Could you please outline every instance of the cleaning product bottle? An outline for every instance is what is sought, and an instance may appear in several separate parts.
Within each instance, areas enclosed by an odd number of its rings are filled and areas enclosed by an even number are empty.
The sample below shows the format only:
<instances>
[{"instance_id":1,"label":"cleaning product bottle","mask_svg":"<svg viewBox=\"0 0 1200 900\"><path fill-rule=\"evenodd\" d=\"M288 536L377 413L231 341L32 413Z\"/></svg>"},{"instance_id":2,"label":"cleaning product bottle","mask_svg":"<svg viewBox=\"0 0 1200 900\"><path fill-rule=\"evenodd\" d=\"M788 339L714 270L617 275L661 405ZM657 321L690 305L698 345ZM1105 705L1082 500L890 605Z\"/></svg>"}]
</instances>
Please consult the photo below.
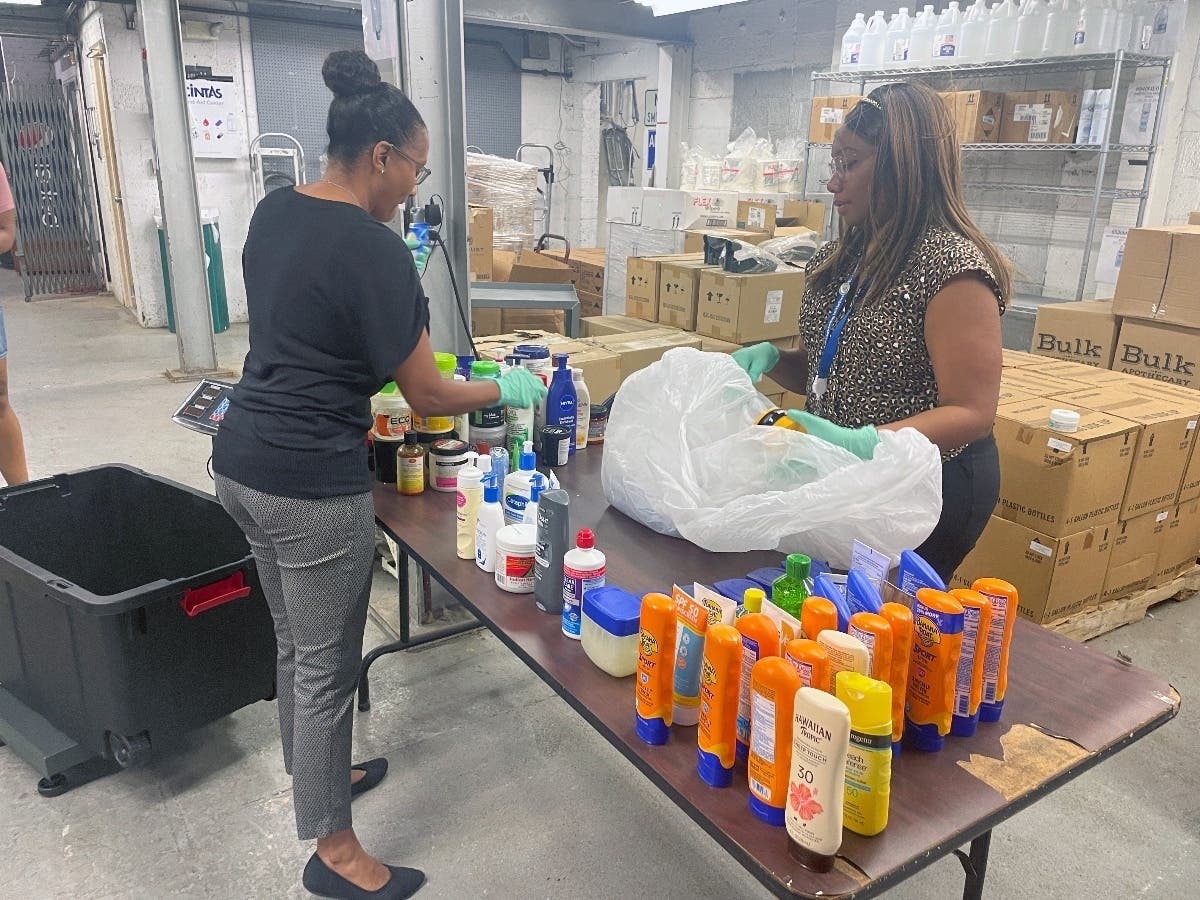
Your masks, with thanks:
<instances>
[{"instance_id":1,"label":"cleaning product bottle","mask_svg":"<svg viewBox=\"0 0 1200 900\"><path fill-rule=\"evenodd\" d=\"M1000 721L1007 688L1007 677L1010 649L1019 603L1018 591L1011 583L994 578L980 578L973 583L972 588L990 600L992 614L987 634L981 705L979 715L980 722L992 723Z\"/></svg>"},{"instance_id":2,"label":"cleaning product bottle","mask_svg":"<svg viewBox=\"0 0 1200 900\"><path fill-rule=\"evenodd\" d=\"M962 604L964 612L964 624L961 653L956 676L956 689L954 711L950 733L955 736L968 737L975 733L982 696L982 685L984 666L986 658L986 641L991 618L991 603L986 597L975 591L961 588L953 590L949 593Z\"/></svg>"},{"instance_id":3,"label":"cleaning product bottle","mask_svg":"<svg viewBox=\"0 0 1200 900\"><path fill-rule=\"evenodd\" d=\"M1025 0L1020 12L1015 33L1013 52L1013 59L1020 60L1037 58L1041 51L1045 38L1048 10L1043 0Z\"/></svg>"},{"instance_id":4,"label":"cleaning product bottle","mask_svg":"<svg viewBox=\"0 0 1200 900\"><path fill-rule=\"evenodd\" d=\"M568 356L564 354L555 354L553 358L555 365L553 376L545 403L546 413L546 424L567 428L572 438L570 445L569 454L574 455L576 451L575 437L577 426L577 397L570 370L567 365Z\"/></svg>"},{"instance_id":5,"label":"cleaning product bottle","mask_svg":"<svg viewBox=\"0 0 1200 900\"><path fill-rule=\"evenodd\" d=\"M877 70L883 68L885 59L885 46L887 42L888 24L883 10L876 10L867 22L862 38L860 57L860 68L866 70Z\"/></svg>"},{"instance_id":6,"label":"cleaning product bottle","mask_svg":"<svg viewBox=\"0 0 1200 900\"><path fill-rule=\"evenodd\" d=\"M783 611L799 619L804 601L809 596L807 584L810 575L811 559L803 554L788 554L786 561L786 572L774 581L772 587L771 601Z\"/></svg>"},{"instance_id":7,"label":"cleaning product bottle","mask_svg":"<svg viewBox=\"0 0 1200 900\"><path fill-rule=\"evenodd\" d=\"M866 27L863 12L855 13L855 19L844 35L841 46L841 54L839 67L840 71L851 71L859 68L862 40Z\"/></svg>"},{"instance_id":8,"label":"cleaning product bottle","mask_svg":"<svg viewBox=\"0 0 1200 900\"><path fill-rule=\"evenodd\" d=\"M545 477L539 472L535 472L531 478L530 487L530 499L522 514L521 524L532 525L536 526L539 500L542 493L546 488L547 482Z\"/></svg>"},{"instance_id":9,"label":"cleaning product bottle","mask_svg":"<svg viewBox=\"0 0 1200 900\"><path fill-rule=\"evenodd\" d=\"M965 11L960 29L957 63L969 63L982 62L984 58L990 14L983 0L977 0Z\"/></svg>"},{"instance_id":10,"label":"cleaning product bottle","mask_svg":"<svg viewBox=\"0 0 1200 900\"><path fill-rule=\"evenodd\" d=\"M841 672L836 678L835 694L846 706L850 714L851 726L846 766L844 822L846 828L864 836L873 836L883 831L888 821L892 760L891 687L886 683L857 673Z\"/></svg>"},{"instance_id":11,"label":"cleaning product bottle","mask_svg":"<svg viewBox=\"0 0 1200 900\"><path fill-rule=\"evenodd\" d=\"M878 613L882 605L882 599L877 587L861 569L852 568L847 577L847 583L846 594L849 607L852 613L863 612Z\"/></svg>"},{"instance_id":12,"label":"cleaning product bottle","mask_svg":"<svg viewBox=\"0 0 1200 900\"><path fill-rule=\"evenodd\" d=\"M937 29L938 18L932 5L925 5L922 10L913 20L908 53L908 62L910 66L921 67L930 65L933 52L934 36Z\"/></svg>"},{"instance_id":13,"label":"cleaning product bottle","mask_svg":"<svg viewBox=\"0 0 1200 900\"><path fill-rule=\"evenodd\" d=\"M1064 56L1071 51L1075 29L1078 18L1078 11L1075 0L1049 0L1047 7L1046 28L1041 52L1041 56L1047 58Z\"/></svg>"},{"instance_id":14,"label":"cleaning product bottle","mask_svg":"<svg viewBox=\"0 0 1200 900\"><path fill-rule=\"evenodd\" d=\"M753 668L759 659L780 655L780 639L778 629L770 618L760 612L750 612L737 619L736 626L742 641L741 670L736 728L736 758L744 761L749 755L751 716L751 681ZM747 590L745 603L749 605L751 590ZM762 602L759 597L759 609Z\"/></svg>"},{"instance_id":15,"label":"cleaning product bottle","mask_svg":"<svg viewBox=\"0 0 1200 900\"><path fill-rule=\"evenodd\" d=\"M713 787L727 787L731 783L735 756L739 686L741 678L742 656L742 636L734 626L717 624L707 629L702 660L699 727L698 734L697 770L702 780Z\"/></svg>"},{"instance_id":16,"label":"cleaning product bottle","mask_svg":"<svg viewBox=\"0 0 1200 900\"><path fill-rule=\"evenodd\" d=\"M769 657L760 660L753 666L751 689L751 744L747 767L747 775L750 793L749 804L754 815L771 825L783 826L790 768L795 695L803 686L795 669L781 657Z\"/></svg>"},{"instance_id":17,"label":"cleaning product bottle","mask_svg":"<svg viewBox=\"0 0 1200 900\"><path fill-rule=\"evenodd\" d=\"M784 659L795 668L804 686L829 691L831 682L829 656L824 647L815 640L797 639L788 643L784 652Z\"/></svg>"},{"instance_id":18,"label":"cleaning product bottle","mask_svg":"<svg viewBox=\"0 0 1200 900\"><path fill-rule=\"evenodd\" d=\"M565 554L563 563L562 614L562 631L567 637L577 640L581 639L581 605L584 594L591 589L605 586L606 555L595 549L594 533L589 529L585 528L578 531L576 538L576 547Z\"/></svg>"},{"instance_id":19,"label":"cleaning product bottle","mask_svg":"<svg viewBox=\"0 0 1200 900\"><path fill-rule=\"evenodd\" d=\"M535 473L535 458L532 440L525 440L519 459L519 468L509 473L504 480L503 503L506 524L520 524L526 507L530 499L532 490L532 477Z\"/></svg>"},{"instance_id":20,"label":"cleaning product bottle","mask_svg":"<svg viewBox=\"0 0 1200 900\"><path fill-rule=\"evenodd\" d=\"M901 552L897 578L897 586L906 594L915 597L916 591L923 587L930 587L939 590L946 590L946 586L941 578L929 563L912 550L905 550Z\"/></svg>"},{"instance_id":21,"label":"cleaning product bottle","mask_svg":"<svg viewBox=\"0 0 1200 900\"><path fill-rule=\"evenodd\" d=\"M424 492L426 479L426 451L418 442L418 434L410 429L404 436L404 442L397 452L397 489L400 494L408 496L418 495Z\"/></svg>"},{"instance_id":22,"label":"cleaning product bottle","mask_svg":"<svg viewBox=\"0 0 1200 900\"><path fill-rule=\"evenodd\" d=\"M906 703L905 743L916 749L935 753L943 748L945 735L949 733L953 712L956 678L961 647L964 615L962 606L958 600L946 593L929 588L921 588L912 607L914 635Z\"/></svg>"},{"instance_id":23,"label":"cleaning product bottle","mask_svg":"<svg viewBox=\"0 0 1200 900\"><path fill-rule=\"evenodd\" d=\"M888 26L884 66L894 68L903 68L909 66L908 59L912 21L907 7L901 7L896 15L894 14Z\"/></svg>"},{"instance_id":24,"label":"cleaning product bottle","mask_svg":"<svg viewBox=\"0 0 1200 900\"><path fill-rule=\"evenodd\" d=\"M801 622L802 632L805 638L815 641L820 633L827 629L838 630L838 612L833 602L821 596L810 596L805 602L801 611Z\"/></svg>"},{"instance_id":25,"label":"cleaning product bottle","mask_svg":"<svg viewBox=\"0 0 1200 900\"><path fill-rule=\"evenodd\" d=\"M1014 0L1003 0L991 10L985 46L985 59L989 61L1008 61L1012 60L1019 10Z\"/></svg>"},{"instance_id":26,"label":"cleaning product bottle","mask_svg":"<svg viewBox=\"0 0 1200 900\"><path fill-rule=\"evenodd\" d=\"M834 695L803 686L794 698L791 763L785 824L788 836L789 855L807 869L821 873L832 871L842 839L847 752L849 748L851 717L847 706Z\"/></svg>"},{"instance_id":27,"label":"cleaning product bottle","mask_svg":"<svg viewBox=\"0 0 1200 900\"><path fill-rule=\"evenodd\" d=\"M563 601L563 565L565 556L569 549L569 494L563 489L554 489L541 494L538 505L535 553L535 598L538 608L547 613L561 614Z\"/></svg>"},{"instance_id":28,"label":"cleaning product bottle","mask_svg":"<svg viewBox=\"0 0 1200 900\"><path fill-rule=\"evenodd\" d=\"M590 422L590 412L591 408L590 393L585 382L582 369L572 367L571 371L573 383L576 394L576 436L575 447L576 451L586 449Z\"/></svg>"},{"instance_id":29,"label":"cleaning product bottle","mask_svg":"<svg viewBox=\"0 0 1200 900\"><path fill-rule=\"evenodd\" d=\"M841 587L834 582L831 576L822 574L814 578L813 594L829 600L833 603L837 611L838 621L837 630L843 631L847 629L852 612L844 592Z\"/></svg>"},{"instance_id":30,"label":"cleaning product bottle","mask_svg":"<svg viewBox=\"0 0 1200 900\"><path fill-rule=\"evenodd\" d=\"M457 508L456 548L458 558L468 560L476 558L476 528L479 510L483 500L482 470L477 466L478 454L474 452L467 452L468 464L459 470L457 478L456 502Z\"/></svg>"},{"instance_id":31,"label":"cleaning product bottle","mask_svg":"<svg viewBox=\"0 0 1200 900\"><path fill-rule=\"evenodd\" d=\"M475 534L475 558L477 566L485 572L494 573L496 562L496 551L495 542L498 531L505 525L503 509L499 501L500 495L499 481L493 473L485 478L483 489L483 502L478 513Z\"/></svg>"},{"instance_id":32,"label":"cleaning product bottle","mask_svg":"<svg viewBox=\"0 0 1200 900\"><path fill-rule=\"evenodd\" d=\"M860 639L841 632L826 630L821 632L817 640L826 651L830 659L830 690L833 690L833 681L839 671L854 671L865 675L869 673L870 662L869 651Z\"/></svg>"},{"instance_id":33,"label":"cleaning product bottle","mask_svg":"<svg viewBox=\"0 0 1200 900\"><path fill-rule=\"evenodd\" d=\"M706 607L675 585L672 596L675 605L677 638L675 649L675 667L673 689L673 721L682 726L698 725L700 701L700 681L704 641L709 622L709 613Z\"/></svg>"},{"instance_id":34,"label":"cleaning product bottle","mask_svg":"<svg viewBox=\"0 0 1200 900\"><path fill-rule=\"evenodd\" d=\"M676 630L676 613L673 599L661 593L648 593L643 597L639 621L639 648L635 692L635 722L637 735L647 744L658 745L667 743L672 717Z\"/></svg>"},{"instance_id":35,"label":"cleaning product bottle","mask_svg":"<svg viewBox=\"0 0 1200 900\"><path fill-rule=\"evenodd\" d=\"M952 0L938 18L932 51L932 62L936 64L954 65L960 61L958 55L962 17L958 0Z\"/></svg>"},{"instance_id":36,"label":"cleaning product bottle","mask_svg":"<svg viewBox=\"0 0 1200 900\"><path fill-rule=\"evenodd\" d=\"M888 622L892 630L893 645L891 674L888 679L892 691L893 755L899 754L904 730L905 704L913 637L913 623L912 614L908 607L899 603L889 602L884 604L880 613Z\"/></svg>"},{"instance_id":37,"label":"cleaning product bottle","mask_svg":"<svg viewBox=\"0 0 1200 900\"><path fill-rule=\"evenodd\" d=\"M848 634L861 640L868 649L868 674L873 678L886 682L890 677L892 668L893 646L893 638L890 624L882 615L865 612L858 612L851 618Z\"/></svg>"}]
</instances>

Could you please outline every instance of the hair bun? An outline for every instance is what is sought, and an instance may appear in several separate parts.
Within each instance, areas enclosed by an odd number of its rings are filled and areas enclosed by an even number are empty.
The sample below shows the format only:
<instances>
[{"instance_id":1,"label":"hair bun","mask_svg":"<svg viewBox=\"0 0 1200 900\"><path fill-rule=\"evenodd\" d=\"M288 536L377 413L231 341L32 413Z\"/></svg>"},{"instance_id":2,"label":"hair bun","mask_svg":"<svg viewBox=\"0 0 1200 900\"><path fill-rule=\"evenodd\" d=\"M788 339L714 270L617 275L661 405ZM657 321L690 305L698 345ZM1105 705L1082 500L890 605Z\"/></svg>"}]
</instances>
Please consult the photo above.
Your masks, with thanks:
<instances>
[{"instance_id":1,"label":"hair bun","mask_svg":"<svg viewBox=\"0 0 1200 900\"><path fill-rule=\"evenodd\" d=\"M324 82L336 97L350 97L367 93L377 88L382 83L378 65L361 50L341 50L330 53L322 66L322 75Z\"/></svg>"}]
</instances>

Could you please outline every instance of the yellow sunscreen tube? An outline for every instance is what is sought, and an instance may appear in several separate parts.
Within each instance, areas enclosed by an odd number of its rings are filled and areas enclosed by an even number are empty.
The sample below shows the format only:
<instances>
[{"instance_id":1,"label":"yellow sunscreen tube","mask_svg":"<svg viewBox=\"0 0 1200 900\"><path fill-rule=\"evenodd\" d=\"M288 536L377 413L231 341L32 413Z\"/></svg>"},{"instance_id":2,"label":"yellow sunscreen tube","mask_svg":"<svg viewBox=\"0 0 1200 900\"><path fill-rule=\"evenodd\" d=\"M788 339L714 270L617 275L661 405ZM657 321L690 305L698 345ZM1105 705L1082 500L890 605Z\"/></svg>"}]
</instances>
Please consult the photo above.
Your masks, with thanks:
<instances>
[{"instance_id":1,"label":"yellow sunscreen tube","mask_svg":"<svg viewBox=\"0 0 1200 900\"><path fill-rule=\"evenodd\" d=\"M861 640L868 649L869 657L868 675L875 679L887 682L891 672L893 653L893 639L891 627L887 620L880 615L868 612L858 612L851 616L847 633Z\"/></svg>"},{"instance_id":2,"label":"yellow sunscreen tube","mask_svg":"<svg viewBox=\"0 0 1200 900\"><path fill-rule=\"evenodd\" d=\"M742 664L737 717L737 738L736 755L739 760L747 760L749 753L751 718L750 698L752 670L756 662L761 658L779 655L780 642L778 629L768 616L761 613L749 613L737 620L736 627L742 637ZM752 591L746 590L748 596Z\"/></svg>"},{"instance_id":3,"label":"yellow sunscreen tube","mask_svg":"<svg viewBox=\"0 0 1200 900\"><path fill-rule=\"evenodd\" d=\"M747 769L747 775L750 792L749 805L754 815L769 824L781 827L785 825L785 807L792 748L792 733L795 697L802 686L799 676L791 665L780 657L769 657L757 661L752 672L751 705L752 709L751 746Z\"/></svg>"},{"instance_id":4,"label":"yellow sunscreen tube","mask_svg":"<svg viewBox=\"0 0 1200 900\"><path fill-rule=\"evenodd\" d=\"M893 639L892 668L888 681L892 688L893 752L898 752L904 729L904 713L913 636L913 623L912 614L908 607L899 603L890 602L883 604L880 614L891 624Z\"/></svg>"},{"instance_id":5,"label":"yellow sunscreen tube","mask_svg":"<svg viewBox=\"0 0 1200 900\"><path fill-rule=\"evenodd\" d=\"M635 700L636 707L635 724L638 736L647 743L657 745L666 743L672 719L674 664L674 651L676 640L676 611L673 599L661 593L649 593L643 597L639 621L639 649L636 673Z\"/></svg>"},{"instance_id":6,"label":"yellow sunscreen tube","mask_svg":"<svg viewBox=\"0 0 1200 900\"><path fill-rule=\"evenodd\" d=\"M846 766L844 821L846 829L865 836L872 836L882 832L888 823L892 758L891 743L891 690L888 683L851 672L842 672L836 678L835 694L847 707L852 720Z\"/></svg>"},{"instance_id":7,"label":"yellow sunscreen tube","mask_svg":"<svg viewBox=\"0 0 1200 900\"><path fill-rule=\"evenodd\" d=\"M701 676L697 771L703 781L714 787L727 787L731 782L735 756L739 686L741 677L742 634L732 625L718 624L710 627L706 632Z\"/></svg>"},{"instance_id":8,"label":"yellow sunscreen tube","mask_svg":"<svg viewBox=\"0 0 1200 900\"><path fill-rule=\"evenodd\" d=\"M964 616L962 604L948 593L931 588L920 588L912 608L914 637L912 647L906 705L905 743L915 749L926 751L940 751L951 726L957 671L961 648Z\"/></svg>"},{"instance_id":9,"label":"yellow sunscreen tube","mask_svg":"<svg viewBox=\"0 0 1200 900\"><path fill-rule=\"evenodd\" d=\"M801 610L801 624L803 636L808 639L815 641L821 632L828 629L838 630L838 616L836 607L833 602L823 597L811 596L805 600Z\"/></svg>"},{"instance_id":10,"label":"yellow sunscreen tube","mask_svg":"<svg viewBox=\"0 0 1200 900\"><path fill-rule=\"evenodd\" d=\"M990 601L983 595L973 590L955 589L950 592L964 607L964 626L962 646L956 680L956 692L951 734L960 737L970 737L975 733L981 703L983 674L986 654L986 641L992 613Z\"/></svg>"},{"instance_id":11,"label":"yellow sunscreen tube","mask_svg":"<svg viewBox=\"0 0 1200 900\"><path fill-rule=\"evenodd\" d=\"M678 586L674 586L673 593L677 622L677 633L673 695L673 719L675 725L690 726L698 724L700 711L700 680L705 636L709 620L708 609Z\"/></svg>"},{"instance_id":12,"label":"yellow sunscreen tube","mask_svg":"<svg viewBox=\"0 0 1200 900\"><path fill-rule=\"evenodd\" d=\"M1016 588L1008 582L993 578L982 578L975 581L971 588L989 599L993 611L987 636L979 722L996 722L1000 720L1007 688L1007 675L1011 641L1018 612L1019 598Z\"/></svg>"},{"instance_id":13,"label":"yellow sunscreen tube","mask_svg":"<svg viewBox=\"0 0 1200 900\"><path fill-rule=\"evenodd\" d=\"M795 668L801 679L803 686L826 690L831 681L829 655L823 646L815 640L799 639L789 642L785 649L784 658Z\"/></svg>"}]
</instances>

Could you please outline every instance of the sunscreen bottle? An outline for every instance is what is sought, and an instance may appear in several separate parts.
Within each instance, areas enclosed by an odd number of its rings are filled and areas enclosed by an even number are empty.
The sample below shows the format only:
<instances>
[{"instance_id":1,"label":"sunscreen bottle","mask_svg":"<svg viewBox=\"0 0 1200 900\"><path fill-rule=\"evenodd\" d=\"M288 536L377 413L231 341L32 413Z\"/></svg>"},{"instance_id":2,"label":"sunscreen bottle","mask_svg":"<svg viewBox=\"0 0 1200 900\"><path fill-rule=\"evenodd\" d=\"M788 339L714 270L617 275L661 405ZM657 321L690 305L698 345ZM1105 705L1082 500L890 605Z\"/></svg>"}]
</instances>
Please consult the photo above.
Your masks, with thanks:
<instances>
[{"instance_id":1,"label":"sunscreen bottle","mask_svg":"<svg viewBox=\"0 0 1200 900\"><path fill-rule=\"evenodd\" d=\"M846 596L851 613L863 612L878 613L882 605L882 599L878 589L861 569L852 568L848 574L847 581Z\"/></svg>"},{"instance_id":2,"label":"sunscreen bottle","mask_svg":"<svg viewBox=\"0 0 1200 900\"><path fill-rule=\"evenodd\" d=\"M824 630L816 640L823 646L830 658L830 682L828 690L833 693L836 674L841 671L854 671L866 675L869 671L869 651L862 641L855 637L839 632Z\"/></svg>"},{"instance_id":3,"label":"sunscreen bottle","mask_svg":"<svg viewBox=\"0 0 1200 900\"><path fill-rule=\"evenodd\" d=\"M673 592L677 621L677 639L675 647L675 667L673 687L673 720L676 725L689 726L698 724L700 709L700 682L705 634L708 626L709 614L705 606L686 593L682 588L675 586Z\"/></svg>"},{"instance_id":4,"label":"sunscreen bottle","mask_svg":"<svg viewBox=\"0 0 1200 900\"><path fill-rule=\"evenodd\" d=\"M971 588L989 599L992 609L991 621L988 629L979 720L988 723L1000 721L1007 688L1007 675L1011 641L1018 611L1019 599L1017 589L1008 582L992 578L982 578L974 582Z\"/></svg>"},{"instance_id":5,"label":"sunscreen bottle","mask_svg":"<svg viewBox=\"0 0 1200 900\"><path fill-rule=\"evenodd\" d=\"M759 659L779 655L780 641L778 629L767 615L752 612L737 619L736 628L741 636L742 648L738 707L736 725L736 757L740 760L747 760L749 753L751 714L750 700L752 669ZM751 590L746 590L746 603L750 602ZM763 591L756 589L761 596Z\"/></svg>"},{"instance_id":6,"label":"sunscreen bottle","mask_svg":"<svg viewBox=\"0 0 1200 900\"><path fill-rule=\"evenodd\" d=\"M661 593L649 593L643 597L639 620L639 645L635 692L635 722L637 735L648 744L659 745L667 743L672 717L672 689L674 674L674 650L676 634L676 616L674 600Z\"/></svg>"},{"instance_id":7,"label":"sunscreen bottle","mask_svg":"<svg viewBox=\"0 0 1200 900\"><path fill-rule=\"evenodd\" d=\"M757 613L761 613L763 601L767 598L764 590L757 588L747 588L744 593L743 598L743 614Z\"/></svg>"},{"instance_id":8,"label":"sunscreen bottle","mask_svg":"<svg viewBox=\"0 0 1200 900\"><path fill-rule=\"evenodd\" d=\"M893 755L899 754L904 730L905 704L913 637L913 623L912 614L908 607L900 603L884 603L880 614L891 624L893 641L892 668L888 680L892 690L893 744Z\"/></svg>"},{"instance_id":9,"label":"sunscreen bottle","mask_svg":"<svg viewBox=\"0 0 1200 900\"><path fill-rule=\"evenodd\" d=\"M974 590L956 589L949 593L962 604L964 611L964 623L961 653L956 678L956 690L951 734L960 737L971 737L976 732L982 695L982 683L986 652L986 641L992 613L990 600Z\"/></svg>"},{"instance_id":10,"label":"sunscreen bottle","mask_svg":"<svg viewBox=\"0 0 1200 900\"><path fill-rule=\"evenodd\" d=\"M846 632L852 614L844 592L840 586L827 574L819 574L814 579L814 595L822 597L831 601L837 610L838 616L837 630Z\"/></svg>"},{"instance_id":11,"label":"sunscreen bottle","mask_svg":"<svg viewBox=\"0 0 1200 900\"><path fill-rule=\"evenodd\" d=\"M887 620L879 614L860 612L852 616L848 633L862 641L868 650L869 658L868 674L873 678L887 682L891 674L893 651L893 639L891 627Z\"/></svg>"},{"instance_id":12,"label":"sunscreen bottle","mask_svg":"<svg viewBox=\"0 0 1200 900\"><path fill-rule=\"evenodd\" d=\"M845 828L864 836L873 836L883 831L888 821L892 759L891 687L885 682L851 672L840 672L836 679L836 695L850 711L851 727L846 769L844 801Z\"/></svg>"},{"instance_id":13,"label":"sunscreen bottle","mask_svg":"<svg viewBox=\"0 0 1200 900\"><path fill-rule=\"evenodd\" d=\"M785 649L784 658L796 669L804 686L829 691L831 682L829 657L824 647L815 640L797 639L788 643Z\"/></svg>"},{"instance_id":14,"label":"sunscreen bottle","mask_svg":"<svg viewBox=\"0 0 1200 900\"><path fill-rule=\"evenodd\" d=\"M752 713L751 744L747 773L750 794L749 805L753 814L770 825L784 826L786 795L790 773L790 758L795 696L802 686L799 675L789 663L777 656L758 660L752 671L751 704Z\"/></svg>"},{"instance_id":15,"label":"sunscreen bottle","mask_svg":"<svg viewBox=\"0 0 1200 900\"><path fill-rule=\"evenodd\" d=\"M801 626L804 637L814 641L821 632L827 629L838 631L838 612L833 602L822 596L812 596L805 601L801 611Z\"/></svg>"},{"instance_id":16,"label":"sunscreen bottle","mask_svg":"<svg viewBox=\"0 0 1200 900\"><path fill-rule=\"evenodd\" d=\"M930 564L912 550L906 550L901 553L897 577L897 585L904 593L915 597L917 590L923 587L929 587L945 591L947 586Z\"/></svg>"},{"instance_id":17,"label":"sunscreen bottle","mask_svg":"<svg viewBox=\"0 0 1200 900\"><path fill-rule=\"evenodd\" d=\"M730 786L735 758L739 685L741 677L742 636L733 625L717 624L708 629L705 636L700 692L700 713L698 735L697 768L701 779L714 788Z\"/></svg>"},{"instance_id":18,"label":"sunscreen bottle","mask_svg":"<svg viewBox=\"0 0 1200 900\"><path fill-rule=\"evenodd\" d=\"M957 670L961 648L964 613L959 601L947 593L930 588L921 588L918 592L912 611L914 636L911 655L906 705L905 741L915 749L936 752L943 748L945 735L949 733L953 711Z\"/></svg>"},{"instance_id":19,"label":"sunscreen bottle","mask_svg":"<svg viewBox=\"0 0 1200 900\"><path fill-rule=\"evenodd\" d=\"M804 686L796 695L794 702L792 751L785 824L788 836L789 855L806 868L818 872L828 872L832 870L842 838L846 762L851 726L850 712L844 703L831 694Z\"/></svg>"}]
</instances>

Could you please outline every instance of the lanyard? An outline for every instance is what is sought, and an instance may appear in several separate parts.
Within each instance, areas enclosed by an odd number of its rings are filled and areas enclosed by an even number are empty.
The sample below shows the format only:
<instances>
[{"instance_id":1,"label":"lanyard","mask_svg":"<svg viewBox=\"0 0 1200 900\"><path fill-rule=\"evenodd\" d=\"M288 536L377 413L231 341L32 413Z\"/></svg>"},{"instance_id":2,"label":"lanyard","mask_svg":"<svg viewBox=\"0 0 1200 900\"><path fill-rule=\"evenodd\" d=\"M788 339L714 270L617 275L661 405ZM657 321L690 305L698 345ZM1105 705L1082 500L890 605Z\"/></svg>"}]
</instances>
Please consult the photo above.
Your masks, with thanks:
<instances>
[{"instance_id":1,"label":"lanyard","mask_svg":"<svg viewBox=\"0 0 1200 900\"><path fill-rule=\"evenodd\" d=\"M838 298L827 323L824 345L818 363L817 376L814 380L812 391L819 400L826 393L829 377L842 335L848 321L853 303L850 296L856 285L858 271L838 288ZM854 296L855 301L866 288L865 284Z\"/></svg>"}]
</instances>

